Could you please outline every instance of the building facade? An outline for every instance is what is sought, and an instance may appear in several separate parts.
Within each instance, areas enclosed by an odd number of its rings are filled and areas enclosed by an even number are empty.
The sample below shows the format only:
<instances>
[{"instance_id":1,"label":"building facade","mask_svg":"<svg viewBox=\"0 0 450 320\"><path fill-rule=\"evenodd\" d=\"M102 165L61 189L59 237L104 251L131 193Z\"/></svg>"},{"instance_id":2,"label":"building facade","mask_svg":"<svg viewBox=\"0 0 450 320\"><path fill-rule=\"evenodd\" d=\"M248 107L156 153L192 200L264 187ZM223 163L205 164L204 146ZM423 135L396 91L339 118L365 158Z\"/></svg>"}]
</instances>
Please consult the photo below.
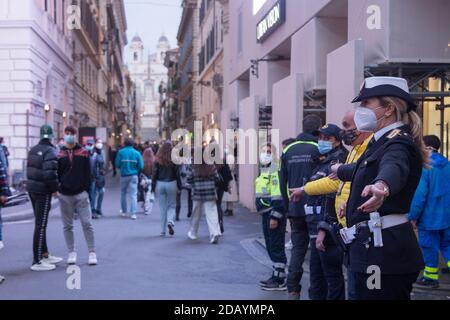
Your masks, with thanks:
<instances>
[{"instance_id":1,"label":"building facade","mask_svg":"<svg viewBox=\"0 0 450 320\"><path fill-rule=\"evenodd\" d=\"M208 142L212 140L219 141L220 137L216 129L220 129L221 115L223 99L223 90L224 48L224 36L223 19L225 12L225 6L228 6L227 1L221 1L199 0L199 28L198 49L197 53L199 61L198 72L198 79L195 84L199 92L199 98L196 116L196 120L202 121L202 126L205 133L204 141Z\"/></svg>"},{"instance_id":2,"label":"building facade","mask_svg":"<svg viewBox=\"0 0 450 320\"><path fill-rule=\"evenodd\" d=\"M284 139L297 136L302 130L302 120L306 114L315 113L322 117L324 121L340 124L343 114L353 106L350 102L359 90L364 77L372 75L387 75L407 77L411 85L411 90L416 97L423 115L425 133L441 136L444 142L443 153L448 151L448 127L450 112L448 108L450 52L450 22L447 16L450 9L450 2L443 0L376 0L368 2L357 0L230 0L229 15L230 22L229 39L225 39L229 50L226 66L225 77L227 101L224 106L222 121L224 127L232 127L237 120L240 128L266 130L271 128L279 130L279 136L274 143L278 145ZM257 165L239 165L241 203L252 209L254 200L253 182L258 170Z\"/></svg>"},{"instance_id":3,"label":"building facade","mask_svg":"<svg viewBox=\"0 0 450 320\"><path fill-rule=\"evenodd\" d=\"M161 96L160 123L160 135L163 140L170 140L174 131L180 127L179 110L178 103L180 79L179 76L179 49L178 48L167 51L165 58L164 64L168 71L167 74L167 83L165 86L161 86L159 91Z\"/></svg>"},{"instance_id":4,"label":"building facade","mask_svg":"<svg viewBox=\"0 0 450 320\"><path fill-rule=\"evenodd\" d=\"M177 37L178 45L180 49L179 56L179 68L180 80L179 107L180 127L192 132L194 131L194 122L198 111L199 93L199 89L195 84L198 79L199 56L197 55L199 46L198 38L199 32L199 0L183 0L182 5L183 9Z\"/></svg>"},{"instance_id":5,"label":"building facade","mask_svg":"<svg viewBox=\"0 0 450 320\"><path fill-rule=\"evenodd\" d=\"M56 139L62 137L64 126L71 124L81 129L86 127L90 129L89 135L98 136L106 141L110 136L105 128L113 128L116 121L117 106L124 106L123 87L122 60L123 48L126 43L126 22L123 1L55 0L0 0L0 133L11 151L10 164L10 174L14 182L23 177L28 149L39 141L39 127L46 123L53 126Z\"/></svg>"},{"instance_id":6,"label":"building facade","mask_svg":"<svg viewBox=\"0 0 450 320\"><path fill-rule=\"evenodd\" d=\"M166 52L170 49L170 45L166 36L162 35L159 39L156 49L153 53L146 55L144 45L141 38L137 34L132 40L129 51L130 56L129 63L130 76L136 85L137 95L137 103L141 113L141 136L144 141L160 141L160 134L159 130L160 126L160 101L159 86L167 84L167 69L164 64Z\"/></svg>"}]
</instances>

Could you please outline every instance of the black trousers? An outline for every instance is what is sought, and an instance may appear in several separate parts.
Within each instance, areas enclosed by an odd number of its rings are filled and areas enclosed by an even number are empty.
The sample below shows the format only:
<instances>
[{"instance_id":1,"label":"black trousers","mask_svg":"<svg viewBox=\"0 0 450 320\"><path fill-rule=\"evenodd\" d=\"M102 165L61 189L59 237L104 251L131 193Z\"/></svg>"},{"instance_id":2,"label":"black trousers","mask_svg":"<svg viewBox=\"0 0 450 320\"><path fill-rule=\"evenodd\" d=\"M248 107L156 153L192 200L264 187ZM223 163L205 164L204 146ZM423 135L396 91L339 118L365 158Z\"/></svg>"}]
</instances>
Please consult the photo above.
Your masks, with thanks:
<instances>
[{"instance_id":1,"label":"black trousers","mask_svg":"<svg viewBox=\"0 0 450 320\"><path fill-rule=\"evenodd\" d=\"M219 188L217 188L217 200L216 202L217 206L219 223L221 228L221 232L223 233L224 231L223 218L224 214L223 212L222 203L225 191L223 189Z\"/></svg>"},{"instance_id":2,"label":"black trousers","mask_svg":"<svg viewBox=\"0 0 450 320\"><path fill-rule=\"evenodd\" d=\"M308 248L309 242L309 234L308 227L306 222L306 218L304 217L290 217L291 231L291 240L293 246L291 252L291 258L288 271L289 270L287 278L287 287L289 293L300 293L301 289L301 281L304 270L303 269L303 265Z\"/></svg>"},{"instance_id":3,"label":"black trousers","mask_svg":"<svg viewBox=\"0 0 450 320\"><path fill-rule=\"evenodd\" d=\"M176 218L178 219L180 218L181 206L181 201L182 191L185 190L187 191L188 195L188 217L192 216L193 203L192 198L192 193L191 189L181 189L178 193L177 191L176 202Z\"/></svg>"},{"instance_id":4,"label":"black trousers","mask_svg":"<svg viewBox=\"0 0 450 320\"><path fill-rule=\"evenodd\" d=\"M315 244L317 239L311 239L310 246L311 255L310 260L310 287L309 294L311 300L345 300L345 282L343 274L343 253L337 246L330 244L326 246L326 251L324 252L318 251Z\"/></svg>"},{"instance_id":5,"label":"black trousers","mask_svg":"<svg viewBox=\"0 0 450 320\"><path fill-rule=\"evenodd\" d=\"M367 281L373 275L361 273L354 273L355 285L355 290L356 300L410 300L413 284L417 279L420 272L410 274L394 275L381 275L381 284L380 289L376 289L370 290Z\"/></svg>"},{"instance_id":6,"label":"black trousers","mask_svg":"<svg viewBox=\"0 0 450 320\"><path fill-rule=\"evenodd\" d=\"M33 264L39 263L43 259L43 254L47 254L48 250L46 234L49 215L51 208L51 194L45 194L29 193L35 217L35 225L33 241Z\"/></svg>"}]
</instances>

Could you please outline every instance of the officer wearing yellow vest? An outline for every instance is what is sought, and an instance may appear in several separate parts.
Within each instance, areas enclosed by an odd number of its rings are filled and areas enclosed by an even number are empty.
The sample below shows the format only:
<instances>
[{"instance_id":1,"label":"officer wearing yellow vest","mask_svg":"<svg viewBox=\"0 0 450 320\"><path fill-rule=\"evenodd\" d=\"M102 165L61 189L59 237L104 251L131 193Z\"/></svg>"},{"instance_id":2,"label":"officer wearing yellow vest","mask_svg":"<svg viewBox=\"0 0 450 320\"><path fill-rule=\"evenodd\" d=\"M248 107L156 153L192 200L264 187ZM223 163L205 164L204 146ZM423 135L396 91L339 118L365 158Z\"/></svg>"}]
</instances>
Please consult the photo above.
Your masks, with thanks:
<instances>
[{"instance_id":1,"label":"officer wearing yellow vest","mask_svg":"<svg viewBox=\"0 0 450 320\"><path fill-rule=\"evenodd\" d=\"M351 183L349 182L343 182L333 177L328 176L318 180L309 182L302 188L295 190L291 190L291 196L294 198L306 195L311 196L316 196L336 193L335 208L340 225L346 227L346 222L344 214L345 206L349 196ZM355 110L351 110L345 114L342 123L343 129L342 138L345 145L353 147L347 158L346 164L356 163L365 151L369 142L372 138L372 134L358 131L354 119ZM347 265L348 293L348 300L355 300L351 269ZM322 229L316 241L316 247L323 248L326 234Z\"/></svg>"},{"instance_id":2,"label":"officer wearing yellow vest","mask_svg":"<svg viewBox=\"0 0 450 320\"><path fill-rule=\"evenodd\" d=\"M270 258L273 263L273 272L271 277L267 280L260 282L261 288L267 291L282 291L286 290L286 266L287 260L285 252L285 239L286 227L285 206L281 194L278 173L278 163L275 150L272 145L268 144L262 148L260 156L260 174L255 181L256 203L256 207L258 211L262 216L262 224L264 237L267 250Z\"/></svg>"}]
</instances>

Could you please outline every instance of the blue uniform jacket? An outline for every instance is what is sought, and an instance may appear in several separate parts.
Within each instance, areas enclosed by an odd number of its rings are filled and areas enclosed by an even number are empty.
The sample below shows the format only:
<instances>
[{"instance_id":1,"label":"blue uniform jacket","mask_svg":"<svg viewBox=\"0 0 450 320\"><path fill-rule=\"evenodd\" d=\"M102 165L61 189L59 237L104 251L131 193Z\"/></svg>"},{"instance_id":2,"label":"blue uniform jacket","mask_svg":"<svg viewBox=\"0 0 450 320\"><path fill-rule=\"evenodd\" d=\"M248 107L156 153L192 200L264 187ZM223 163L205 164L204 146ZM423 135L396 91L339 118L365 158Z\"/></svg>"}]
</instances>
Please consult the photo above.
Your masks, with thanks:
<instances>
[{"instance_id":1,"label":"blue uniform jacket","mask_svg":"<svg viewBox=\"0 0 450 320\"><path fill-rule=\"evenodd\" d=\"M431 157L431 162L432 168L428 170L424 170L419 186L416 192L411 206L411 210L409 214L409 219L417 221L419 228L425 230L441 230L450 228L450 162L444 157L437 153L433 153Z\"/></svg>"}]
</instances>

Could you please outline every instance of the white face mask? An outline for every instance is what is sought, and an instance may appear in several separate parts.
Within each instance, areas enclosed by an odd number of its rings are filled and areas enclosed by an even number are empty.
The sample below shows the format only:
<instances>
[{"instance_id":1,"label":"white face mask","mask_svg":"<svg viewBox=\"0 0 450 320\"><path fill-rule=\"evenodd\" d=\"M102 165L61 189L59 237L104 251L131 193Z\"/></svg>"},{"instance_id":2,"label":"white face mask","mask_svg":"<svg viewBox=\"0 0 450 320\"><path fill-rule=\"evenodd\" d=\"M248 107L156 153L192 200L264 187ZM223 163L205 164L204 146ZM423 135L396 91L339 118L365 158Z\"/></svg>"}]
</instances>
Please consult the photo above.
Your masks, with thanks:
<instances>
[{"instance_id":1,"label":"white face mask","mask_svg":"<svg viewBox=\"0 0 450 320\"><path fill-rule=\"evenodd\" d=\"M360 106L356 108L354 119L357 129L361 132L375 132L377 128L378 122L385 118L377 119L377 117L374 111L368 108ZM383 107L378 107L380 108L374 109L377 110Z\"/></svg>"},{"instance_id":2,"label":"white face mask","mask_svg":"<svg viewBox=\"0 0 450 320\"><path fill-rule=\"evenodd\" d=\"M97 149L102 150L103 146L103 144L99 143L97 143L96 146Z\"/></svg>"},{"instance_id":3,"label":"white face mask","mask_svg":"<svg viewBox=\"0 0 450 320\"><path fill-rule=\"evenodd\" d=\"M272 154L268 153L261 153L260 156L260 164L264 166L269 165L272 161Z\"/></svg>"}]
</instances>

